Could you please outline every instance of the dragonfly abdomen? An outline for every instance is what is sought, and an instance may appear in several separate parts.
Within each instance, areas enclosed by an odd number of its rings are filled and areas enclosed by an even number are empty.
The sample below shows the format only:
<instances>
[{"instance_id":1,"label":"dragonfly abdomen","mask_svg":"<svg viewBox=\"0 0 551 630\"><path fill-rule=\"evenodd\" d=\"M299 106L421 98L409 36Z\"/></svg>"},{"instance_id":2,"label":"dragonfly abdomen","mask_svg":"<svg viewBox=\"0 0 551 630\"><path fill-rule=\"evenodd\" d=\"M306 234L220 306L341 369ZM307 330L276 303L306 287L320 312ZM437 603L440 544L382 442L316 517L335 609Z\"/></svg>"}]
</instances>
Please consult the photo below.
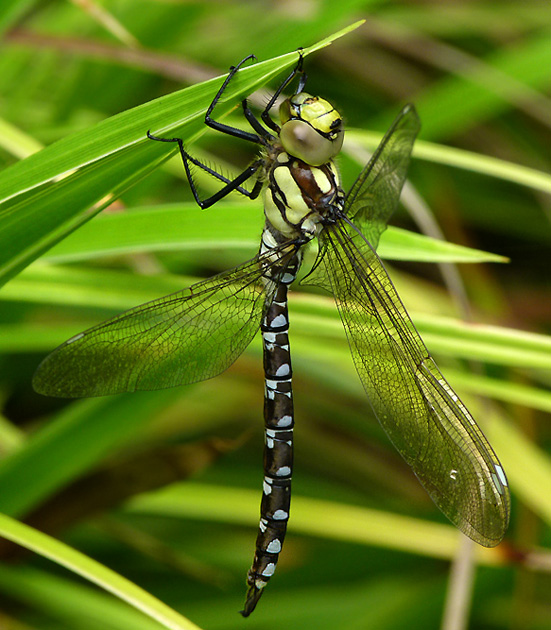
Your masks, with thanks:
<instances>
[{"instance_id":1,"label":"dragonfly abdomen","mask_svg":"<svg viewBox=\"0 0 551 630\"><path fill-rule=\"evenodd\" d=\"M301 260L296 255L282 270L273 299L267 304L261 327L263 340L265 384L264 420L265 428L264 467L263 493L261 504L261 513L254 560L247 576L248 591L243 615L248 616L253 610L275 569L285 536L289 517L293 460L293 434L294 418L292 384L292 372L288 329L287 288L294 280Z\"/></svg>"}]
</instances>

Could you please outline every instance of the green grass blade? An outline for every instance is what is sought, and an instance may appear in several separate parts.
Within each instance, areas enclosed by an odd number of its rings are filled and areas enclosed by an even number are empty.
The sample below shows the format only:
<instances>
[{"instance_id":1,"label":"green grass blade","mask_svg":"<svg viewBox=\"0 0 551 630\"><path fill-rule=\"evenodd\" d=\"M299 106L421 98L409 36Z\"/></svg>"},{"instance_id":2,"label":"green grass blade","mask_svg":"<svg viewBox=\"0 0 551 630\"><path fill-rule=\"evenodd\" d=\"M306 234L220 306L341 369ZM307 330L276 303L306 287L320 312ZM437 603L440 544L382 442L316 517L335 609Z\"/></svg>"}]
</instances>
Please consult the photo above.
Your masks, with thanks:
<instances>
[{"instance_id":1,"label":"green grass blade","mask_svg":"<svg viewBox=\"0 0 551 630\"><path fill-rule=\"evenodd\" d=\"M522 405L528 408L536 409L551 414L551 391L532 386L516 383L511 380L492 378L457 370L446 368L446 376L455 386L471 393L518 405Z\"/></svg>"},{"instance_id":2,"label":"green grass blade","mask_svg":"<svg viewBox=\"0 0 551 630\"><path fill-rule=\"evenodd\" d=\"M151 394L142 392L131 396L111 397L81 401L70 406L58 414L56 420L47 424L24 443L19 449L14 451L0 462L0 511L15 517L23 515L91 468L109 453L135 435L141 426L150 422L159 410L182 394L176 389Z\"/></svg>"},{"instance_id":3,"label":"green grass blade","mask_svg":"<svg viewBox=\"0 0 551 630\"><path fill-rule=\"evenodd\" d=\"M514 107L517 101L522 102L526 97L524 88L541 89L548 85L549 77L547 70L551 63L551 35L548 30L543 30L512 45L499 47L484 58L480 59L470 70L468 75L458 76L450 75L435 83L416 95L415 101L423 124L422 137L432 139L458 134L497 115Z\"/></svg>"},{"instance_id":4,"label":"green grass blade","mask_svg":"<svg viewBox=\"0 0 551 630\"><path fill-rule=\"evenodd\" d=\"M55 246L43 256L43 260L51 262L78 262L101 256L142 251L177 251L199 249L207 251L219 248L247 248L251 257L256 252L264 220L262 209L257 203L220 203L204 212L193 203L140 208L124 213L106 214L87 224ZM379 253L383 258L424 262L505 262L505 258L497 255L450 243L391 227L383 234Z\"/></svg>"},{"instance_id":5,"label":"green grass blade","mask_svg":"<svg viewBox=\"0 0 551 630\"><path fill-rule=\"evenodd\" d=\"M96 561L61 542L29 526L0 513L0 535L7 539L59 564L108 591L158 622L163 627L173 630L201 630L196 625L130 581Z\"/></svg>"},{"instance_id":6,"label":"green grass blade","mask_svg":"<svg viewBox=\"0 0 551 630\"><path fill-rule=\"evenodd\" d=\"M528 187L546 193L551 193L551 177L549 173L509 162L494 157L483 155L468 151L421 140L417 140L414 147L413 156L418 159L454 167L493 177ZM381 140L383 134L359 130L353 130L347 133L347 137L364 147L373 150Z\"/></svg>"},{"instance_id":7,"label":"green grass blade","mask_svg":"<svg viewBox=\"0 0 551 630\"><path fill-rule=\"evenodd\" d=\"M68 576L56 575L46 567L40 569L30 566L18 566L3 564L0 568L0 592L14 600L34 613L40 613L61 623L72 630L97 630L99 626L104 630L160 630L158 622L144 615L139 611L130 607L124 602L114 598L108 593L98 590L93 584L85 584Z\"/></svg>"},{"instance_id":8,"label":"green grass blade","mask_svg":"<svg viewBox=\"0 0 551 630\"><path fill-rule=\"evenodd\" d=\"M294 496L292 508L292 531L320 537L383 547L439 558L452 559L456 553L459 542L459 533L451 526L382 511L330 501ZM126 509L131 512L154 514L183 518L202 519L256 526L258 517L258 495L254 490L196 483L175 484L159 492L140 495L127 503ZM492 549L481 549L480 558L486 564L500 564L499 554Z\"/></svg>"},{"instance_id":9,"label":"green grass blade","mask_svg":"<svg viewBox=\"0 0 551 630\"><path fill-rule=\"evenodd\" d=\"M7 151L19 159L23 159L36 152L40 151L43 147L40 143L33 138L5 120L0 118L0 146Z\"/></svg>"},{"instance_id":10,"label":"green grass blade","mask_svg":"<svg viewBox=\"0 0 551 630\"><path fill-rule=\"evenodd\" d=\"M547 491L551 486L551 462L548 454L542 451L517 428L510 422L501 421L493 415L489 420L487 434L500 458L506 471L511 485L515 493L519 495L523 502L551 526L551 493Z\"/></svg>"},{"instance_id":11,"label":"green grass blade","mask_svg":"<svg viewBox=\"0 0 551 630\"><path fill-rule=\"evenodd\" d=\"M36 0L3 0L0 6L0 32L4 32L14 25L20 17L34 5L37 4Z\"/></svg>"}]
</instances>

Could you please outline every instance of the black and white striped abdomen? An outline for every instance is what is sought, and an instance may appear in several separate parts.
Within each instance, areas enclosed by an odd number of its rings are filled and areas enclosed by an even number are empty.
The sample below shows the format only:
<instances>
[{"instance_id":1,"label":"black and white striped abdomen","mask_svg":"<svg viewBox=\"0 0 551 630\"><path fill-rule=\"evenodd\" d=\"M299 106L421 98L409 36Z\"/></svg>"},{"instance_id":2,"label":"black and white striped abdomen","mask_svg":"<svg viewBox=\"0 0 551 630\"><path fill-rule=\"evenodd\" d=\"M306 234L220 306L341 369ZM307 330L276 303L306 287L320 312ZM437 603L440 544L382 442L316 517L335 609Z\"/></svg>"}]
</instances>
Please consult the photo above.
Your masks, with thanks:
<instances>
[{"instance_id":1,"label":"black and white striped abdomen","mask_svg":"<svg viewBox=\"0 0 551 630\"><path fill-rule=\"evenodd\" d=\"M260 521L253 563L247 577L249 589L243 614L247 616L252 612L268 581L274 572L285 536L289 517L293 460L293 433L294 419L292 385L292 372L288 332L289 326L287 303L287 286L294 281L300 265L300 255L293 254L292 258L285 257L286 261L282 266L271 266L266 278L268 296L273 292L273 298L267 303L261 327L263 347L265 382L264 422L265 426L264 473ZM262 253L270 252L273 240L271 235L266 229L262 241Z\"/></svg>"}]
</instances>

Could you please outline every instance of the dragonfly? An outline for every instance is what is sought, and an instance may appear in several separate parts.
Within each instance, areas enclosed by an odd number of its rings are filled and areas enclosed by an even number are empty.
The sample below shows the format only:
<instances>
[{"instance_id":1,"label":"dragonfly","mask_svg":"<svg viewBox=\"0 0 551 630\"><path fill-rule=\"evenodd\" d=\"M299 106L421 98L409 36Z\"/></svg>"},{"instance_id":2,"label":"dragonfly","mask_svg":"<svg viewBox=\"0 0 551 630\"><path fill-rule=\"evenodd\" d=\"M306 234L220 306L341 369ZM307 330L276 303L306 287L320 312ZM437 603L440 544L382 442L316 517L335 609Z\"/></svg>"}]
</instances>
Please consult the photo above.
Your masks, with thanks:
<instances>
[{"instance_id":1,"label":"dragonfly","mask_svg":"<svg viewBox=\"0 0 551 630\"><path fill-rule=\"evenodd\" d=\"M250 616L275 570L287 530L290 511L294 423L291 356L289 340L288 291L301 266L304 249L317 237L320 247L308 281L333 293L347 337L354 363L372 410L386 433L438 507L458 529L482 546L493 547L501 541L508 526L510 507L509 489L503 467L469 411L442 375L420 337L375 249L399 200L420 122L413 104L405 105L348 192L344 193L335 161L343 145L344 127L342 116L327 100L305 92L307 79L301 50L296 65L274 93L257 119L245 98L240 104L250 132L215 120L213 113L226 88L252 54L231 68L204 115L207 127L260 146L259 155L236 178L230 179L188 153L181 138L166 138L147 133L150 140L176 144L194 197L201 208L208 208L234 190L251 199L263 196L265 222L258 254L235 268L129 310L72 337L46 357L35 372L34 389L44 395L73 398L167 388L209 379L229 368L261 329L265 378L264 415L265 435L263 491L254 559L247 576L247 594L242 616ZM220 181L221 189L202 200L192 174L196 167ZM285 89L297 81L295 92L280 104L278 123L271 114Z\"/></svg>"}]
</instances>

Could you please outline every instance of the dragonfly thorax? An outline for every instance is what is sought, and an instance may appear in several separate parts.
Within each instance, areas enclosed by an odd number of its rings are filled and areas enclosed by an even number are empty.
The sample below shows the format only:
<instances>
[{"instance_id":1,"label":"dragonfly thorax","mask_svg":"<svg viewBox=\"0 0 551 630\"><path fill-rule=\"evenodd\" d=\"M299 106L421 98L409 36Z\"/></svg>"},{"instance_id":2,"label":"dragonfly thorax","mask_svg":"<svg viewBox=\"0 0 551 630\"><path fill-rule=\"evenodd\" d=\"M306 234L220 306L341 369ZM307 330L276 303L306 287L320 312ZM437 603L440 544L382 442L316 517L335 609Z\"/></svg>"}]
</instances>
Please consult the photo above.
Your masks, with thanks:
<instances>
[{"instance_id":1,"label":"dragonfly thorax","mask_svg":"<svg viewBox=\"0 0 551 630\"><path fill-rule=\"evenodd\" d=\"M273 161L267 175L267 184L264 190L264 209L267 222L280 236L283 240L298 237L310 239L318 235L326 219L331 213L333 206L342 203L343 194L340 184L339 174L332 160L319 166L312 166L282 150Z\"/></svg>"},{"instance_id":2,"label":"dragonfly thorax","mask_svg":"<svg viewBox=\"0 0 551 630\"><path fill-rule=\"evenodd\" d=\"M264 208L267 221L272 230L283 239L300 237L310 239L318 235L326 218L330 215L332 207L336 204L341 205L343 196L339 176L333 160L342 147L344 132L341 116L328 101L300 91L284 101L280 108L281 125L278 140L272 144L269 157L265 162Z\"/></svg>"}]
</instances>

